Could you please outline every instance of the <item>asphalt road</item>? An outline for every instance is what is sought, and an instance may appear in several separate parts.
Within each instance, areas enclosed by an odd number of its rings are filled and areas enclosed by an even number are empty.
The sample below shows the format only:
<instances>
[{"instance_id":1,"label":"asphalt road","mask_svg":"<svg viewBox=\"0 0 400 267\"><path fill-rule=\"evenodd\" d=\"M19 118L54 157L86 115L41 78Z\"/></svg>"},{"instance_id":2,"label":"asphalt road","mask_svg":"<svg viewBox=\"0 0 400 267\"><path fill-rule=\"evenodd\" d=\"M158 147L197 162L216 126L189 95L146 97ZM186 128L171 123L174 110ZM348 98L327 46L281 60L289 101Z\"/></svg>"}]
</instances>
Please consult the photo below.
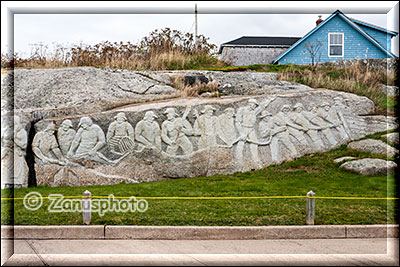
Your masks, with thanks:
<instances>
[{"instance_id":1,"label":"asphalt road","mask_svg":"<svg viewBox=\"0 0 400 267\"><path fill-rule=\"evenodd\" d=\"M59 265L72 266L83 265L102 266L125 265L193 265L197 266L220 265L336 265L370 266L389 265L398 266L398 239L374 238L370 239L324 239L286 240L14 240L2 240L2 266L46 266ZM7 253L12 256L6 261Z\"/></svg>"}]
</instances>

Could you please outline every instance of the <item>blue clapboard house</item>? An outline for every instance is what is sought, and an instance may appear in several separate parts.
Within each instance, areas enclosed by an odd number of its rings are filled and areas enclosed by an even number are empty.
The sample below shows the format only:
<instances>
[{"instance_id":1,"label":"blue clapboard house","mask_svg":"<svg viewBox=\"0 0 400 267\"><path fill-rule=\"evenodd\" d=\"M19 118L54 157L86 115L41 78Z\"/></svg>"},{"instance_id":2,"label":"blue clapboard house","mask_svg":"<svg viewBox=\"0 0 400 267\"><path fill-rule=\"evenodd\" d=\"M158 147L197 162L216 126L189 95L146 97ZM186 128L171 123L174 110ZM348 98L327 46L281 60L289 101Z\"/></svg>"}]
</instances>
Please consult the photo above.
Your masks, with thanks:
<instances>
[{"instance_id":1,"label":"blue clapboard house","mask_svg":"<svg viewBox=\"0 0 400 267\"><path fill-rule=\"evenodd\" d=\"M285 64L289 63L296 64L311 64L313 59L315 63L354 59L363 59L392 58L397 57L389 51L391 51L391 39L396 36L398 33L348 17L338 10L324 20L318 19L316 27L295 43L273 61L273 64Z\"/></svg>"}]
</instances>

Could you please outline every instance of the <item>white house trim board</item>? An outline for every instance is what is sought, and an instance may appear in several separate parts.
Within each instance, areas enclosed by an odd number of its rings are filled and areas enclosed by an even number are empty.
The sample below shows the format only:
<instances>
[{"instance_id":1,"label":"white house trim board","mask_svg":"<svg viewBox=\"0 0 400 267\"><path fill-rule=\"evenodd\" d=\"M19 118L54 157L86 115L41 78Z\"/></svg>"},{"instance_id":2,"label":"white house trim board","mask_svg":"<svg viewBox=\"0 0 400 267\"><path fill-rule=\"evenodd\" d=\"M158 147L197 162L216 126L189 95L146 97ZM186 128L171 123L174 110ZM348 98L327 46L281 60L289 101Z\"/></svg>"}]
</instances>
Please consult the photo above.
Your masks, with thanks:
<instances>
[{"instance_id":1,"label":"white house trim board","mask_svg":"<svg viewBox=\"0 0 400 267\"><path fill-rule=\"evenodd\" d=\"M328 57L344 57L344 33L336 32L331 32L333 33L328 33ZM330 36L332 35L336 35L339 34L342 36L342 54L340 55L330 55Z\"/></svg>"}]
</instances>

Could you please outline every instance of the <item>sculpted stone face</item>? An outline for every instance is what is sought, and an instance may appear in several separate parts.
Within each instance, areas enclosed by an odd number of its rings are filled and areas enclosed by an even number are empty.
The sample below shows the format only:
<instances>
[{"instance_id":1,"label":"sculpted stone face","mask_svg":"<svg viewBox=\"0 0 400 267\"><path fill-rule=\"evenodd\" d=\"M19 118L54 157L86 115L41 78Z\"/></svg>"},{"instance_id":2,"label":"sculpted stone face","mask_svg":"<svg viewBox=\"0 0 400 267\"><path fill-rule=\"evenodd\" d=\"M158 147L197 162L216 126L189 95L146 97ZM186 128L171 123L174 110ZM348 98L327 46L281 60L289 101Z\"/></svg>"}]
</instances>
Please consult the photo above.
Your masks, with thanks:
<instances>
[{"instance_id":1,"label":"sculpted stone face","mask_svg":"<svg viewBox=\"0 0 400 267\"><path fill-rule=\"evenodd\" d=\"M281 110L283 113L288 114L290 111L290 107L288 105L284 105Z\"/></svg>"},{"instance_id":2,"label":"sculpted stone face","mask_svg":"<svg viewBox=\"0 0 400 267\"><path fill-rule=\"evenodd\" d=\"M295 109L297 113L301 113L303 110L303 108L299 106L300 107L298 107Z\"/></svg>"}]
</instances>

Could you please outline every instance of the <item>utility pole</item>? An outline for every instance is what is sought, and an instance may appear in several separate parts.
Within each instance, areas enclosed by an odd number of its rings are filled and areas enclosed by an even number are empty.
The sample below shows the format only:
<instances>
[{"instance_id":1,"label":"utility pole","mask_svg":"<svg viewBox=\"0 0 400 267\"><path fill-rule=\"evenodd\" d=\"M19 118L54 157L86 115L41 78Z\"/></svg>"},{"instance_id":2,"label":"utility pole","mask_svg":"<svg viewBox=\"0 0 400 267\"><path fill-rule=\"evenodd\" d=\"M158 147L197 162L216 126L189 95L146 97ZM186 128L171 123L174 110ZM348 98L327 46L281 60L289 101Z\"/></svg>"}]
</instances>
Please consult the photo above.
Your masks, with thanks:
<instances>
[{"instance_id":1,"label":"utility pole","mask_svg":"<svg viewBox=\"0 0 400 267\"><path fill-rule=\"evenodd\" d=\"M198 33L197 22L197 4L195 4L195 35L194 37L195 49L197 49L197 37Z\"/></svg>"}]
</instances>

